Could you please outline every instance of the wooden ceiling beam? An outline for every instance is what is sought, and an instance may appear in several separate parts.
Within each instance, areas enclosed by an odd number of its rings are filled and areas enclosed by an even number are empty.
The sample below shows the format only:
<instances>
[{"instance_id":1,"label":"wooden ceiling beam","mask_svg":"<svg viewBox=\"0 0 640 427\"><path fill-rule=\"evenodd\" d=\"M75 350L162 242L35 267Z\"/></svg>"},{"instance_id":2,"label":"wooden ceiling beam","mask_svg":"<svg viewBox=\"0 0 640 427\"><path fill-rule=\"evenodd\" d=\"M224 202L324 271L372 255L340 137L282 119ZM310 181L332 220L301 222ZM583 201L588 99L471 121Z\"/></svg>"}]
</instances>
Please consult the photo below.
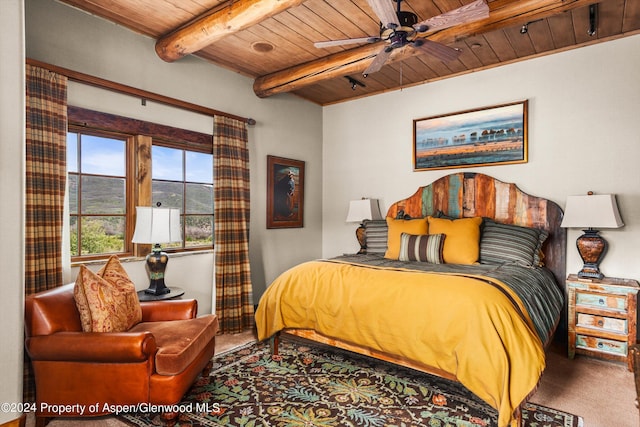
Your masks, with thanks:
<instances>
[{"instance_id":1,"label":"wooden ceiling beam","mask_svg":"<svg viewBox=\"0 0 640 427\"><path fill-rule=\"evenodd\" d=\"M261 22L266 19L287 9L301 4L304 0L231 0L222 6L208 12L157 40L155 47L157 55L166 62L173 62L189 54L196 52L222 38Z\"/></svg>"},{"instance_id":2,"label":"wooden ceiling beam","mask_svg":"<svg viewBox=\"0 0 640 427\"><path fill-rule=\"evenodd\" d=\"M385 42L377 42L334 54L286 69L256 78L253 85L254 93L259 97L263 98L280 93L290 92L305 86L311 85L323 80L365 71L376 53L383 48ZM483 33L526 23L535 19L542 19L577 8L591 4L595 0L496 0L489 3L490 11L489 17L478 21L449 28L428 35L429 40L445 43L451 43L464 38ZM393 50L388 62L392 62L419 54L420 50L407 47Z\"/></svg>"}]
</instances>

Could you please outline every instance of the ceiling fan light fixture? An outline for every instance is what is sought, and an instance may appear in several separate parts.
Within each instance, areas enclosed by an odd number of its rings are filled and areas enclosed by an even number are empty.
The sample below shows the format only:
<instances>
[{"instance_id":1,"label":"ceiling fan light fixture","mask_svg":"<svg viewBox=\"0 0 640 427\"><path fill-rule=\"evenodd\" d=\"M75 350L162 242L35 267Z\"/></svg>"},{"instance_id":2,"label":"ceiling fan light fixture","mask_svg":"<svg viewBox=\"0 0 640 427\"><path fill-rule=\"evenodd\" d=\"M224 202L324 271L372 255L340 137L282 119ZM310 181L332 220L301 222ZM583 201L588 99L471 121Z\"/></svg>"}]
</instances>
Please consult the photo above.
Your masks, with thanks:
<instances>
[{"instance_id":1,"label":"ceiling fan light fixture","mask_svg":"<svg viewBox=\"0 0 640 427\"><path fill-rule=\"evenodd\" d=\"M393 49L401 47L406 43L406 34L403 32L394 32L390 38L389 40L390 42L390 48Z\"/></svg>"}]
</instances>

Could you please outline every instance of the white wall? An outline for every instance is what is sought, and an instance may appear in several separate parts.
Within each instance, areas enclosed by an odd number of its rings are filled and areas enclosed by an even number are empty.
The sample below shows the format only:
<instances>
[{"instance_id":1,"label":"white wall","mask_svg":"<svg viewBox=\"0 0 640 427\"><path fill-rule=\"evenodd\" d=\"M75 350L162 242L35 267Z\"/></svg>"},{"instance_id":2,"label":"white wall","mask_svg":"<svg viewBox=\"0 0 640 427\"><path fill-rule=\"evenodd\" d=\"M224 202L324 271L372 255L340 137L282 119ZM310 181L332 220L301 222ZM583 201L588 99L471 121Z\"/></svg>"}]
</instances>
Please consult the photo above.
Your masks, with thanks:
<instances>
[{"instance_id":1,"label":"white wall","mask_svg":"<svg viewBox=\"0 0 640 427\"><path fill-rule=\"evenodd\" d=\"M640 166L640 77L640 35L514 64L355 101L323 108L323 156L331 161L324 161L323 185L323 257L355 251L358 247L353 234L356 225L345 223L348 201L363 196L381 199L383 213L394 202L413 194L417 188L458 169L414 172L412 168L413 120L442 114L529 99L529 160L527 164L509 165L464 169L492 175L504 181L517 183L521 189L531 194L548 198L564 207L567 195L584 194L588 191L617 194L619 206L626 225L621 229L601 231L611 246L600 268L606 276L640 279ZM574 245L580 230L569 230L567 272L575 273L583 266Z\"/></svg>"},{"instance_id":2,"label":"white wall","mask_svg":"<svg viewBox=\"0 0 640 427\"><path fill-rule=\"evenodd\" d=\"M0 1L0 26L2 33L0 40L0 118L0 198L2 205L0 212L0 236L2 236L2 252L0 256L0 268L2 272L0 308L0 321L4 326L0 331L0 375L3 385L0 389L0 403L22 403L23 350L24 276L24 231L23 226L24 208L24 140L25 136L24 69L24 14L22 0ZM0 425L19 418L21 414L16 411L4 411L0 412Z\"/></svg>"},{"instance_id":3,"label":"white wall","mask_svg":"<svg viewBox=\"0 0 640 427\"><path fill-rule=\"evenodd\" d=\"M192 55L173 63L164 63L155 53L153 40L51 0L26 0L26 56L35 59L91 75L240 116L255 118L257 125L249 127L249 142L251 177L251 207L250 256L255 303L270 282L285 269L301 261L319 257L321 253L322 125L321 107L287 94L265 99L256 98L252 90L253 80L213 65ZM273 155L306 161L305 216L303 229L266 230L266 155ZM209 118L148 102L144 107L140 100L73 83L69 87L69 104L210 133L213 121ZM208 254L172 258L167 269L167 284L184 287L188 296L198 298L201 313L211 309L211 282L213 254ZM125 265L139 289L147 288L148 282L141 263L129 263Z\"/></svg>"}]
</instances>

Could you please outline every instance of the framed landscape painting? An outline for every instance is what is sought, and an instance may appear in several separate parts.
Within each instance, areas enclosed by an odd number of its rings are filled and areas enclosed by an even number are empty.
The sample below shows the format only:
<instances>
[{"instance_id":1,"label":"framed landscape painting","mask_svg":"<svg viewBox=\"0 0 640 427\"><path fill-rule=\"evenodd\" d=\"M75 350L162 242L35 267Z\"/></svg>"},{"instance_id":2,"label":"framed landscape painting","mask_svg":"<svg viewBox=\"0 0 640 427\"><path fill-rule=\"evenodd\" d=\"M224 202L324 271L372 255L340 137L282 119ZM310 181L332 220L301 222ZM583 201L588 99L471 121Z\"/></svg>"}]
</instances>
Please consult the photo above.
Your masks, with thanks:
<instances>
[{"instance_id":1,"label":"framed landscape painting","mask_svg":"<svg viewBox=\"0 0 640 427\"><path fill-rule=\"evenodd\" d=\"M435 169L521 163L526 163L528 159L527 122L527 100L517 102L413 120L414 130L413 159L415 171Z\"/></svg>"},{"instance_id":2,"label":"framed landscape painting","mask_svg":"<svg viewBox=\"0 0 640 427\"><path fill-rule=\"evenodd\" d=\"M304 161L290 159L268 155L267 158L268 167L267 184L267 228L290 228L303 227L304 195L304 171L305 165Z\"/></svg>"}]
</instances>

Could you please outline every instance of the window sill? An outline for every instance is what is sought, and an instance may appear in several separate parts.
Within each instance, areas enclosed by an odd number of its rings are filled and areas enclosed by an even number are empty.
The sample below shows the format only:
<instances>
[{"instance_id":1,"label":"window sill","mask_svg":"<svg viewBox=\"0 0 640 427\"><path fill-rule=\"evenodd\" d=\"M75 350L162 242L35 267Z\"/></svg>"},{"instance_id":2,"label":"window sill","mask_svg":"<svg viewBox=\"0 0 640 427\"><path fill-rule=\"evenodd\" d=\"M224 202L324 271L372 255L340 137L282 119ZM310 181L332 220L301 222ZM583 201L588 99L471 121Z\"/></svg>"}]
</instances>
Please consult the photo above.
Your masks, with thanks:
<instances>
[{"instance_id":1,"label":"window sill","mask_svg":"<svg viewBox=\"0 0 640 427\"><path fill-rule=\"evenodd\" d=\"M199 255L214 253L214 249L206 249L204 250L197 250L169 253L169 258L179 258L188 256ZM101 265L105 264L108 259L108 258L83 261L72 262L70 267L79 267L80 265L84 265L88 266L93 265ZM144 261L147 257L137 257L129 256L120 258L120 263L137 262Z\"/></svg>"}]
</instances>

